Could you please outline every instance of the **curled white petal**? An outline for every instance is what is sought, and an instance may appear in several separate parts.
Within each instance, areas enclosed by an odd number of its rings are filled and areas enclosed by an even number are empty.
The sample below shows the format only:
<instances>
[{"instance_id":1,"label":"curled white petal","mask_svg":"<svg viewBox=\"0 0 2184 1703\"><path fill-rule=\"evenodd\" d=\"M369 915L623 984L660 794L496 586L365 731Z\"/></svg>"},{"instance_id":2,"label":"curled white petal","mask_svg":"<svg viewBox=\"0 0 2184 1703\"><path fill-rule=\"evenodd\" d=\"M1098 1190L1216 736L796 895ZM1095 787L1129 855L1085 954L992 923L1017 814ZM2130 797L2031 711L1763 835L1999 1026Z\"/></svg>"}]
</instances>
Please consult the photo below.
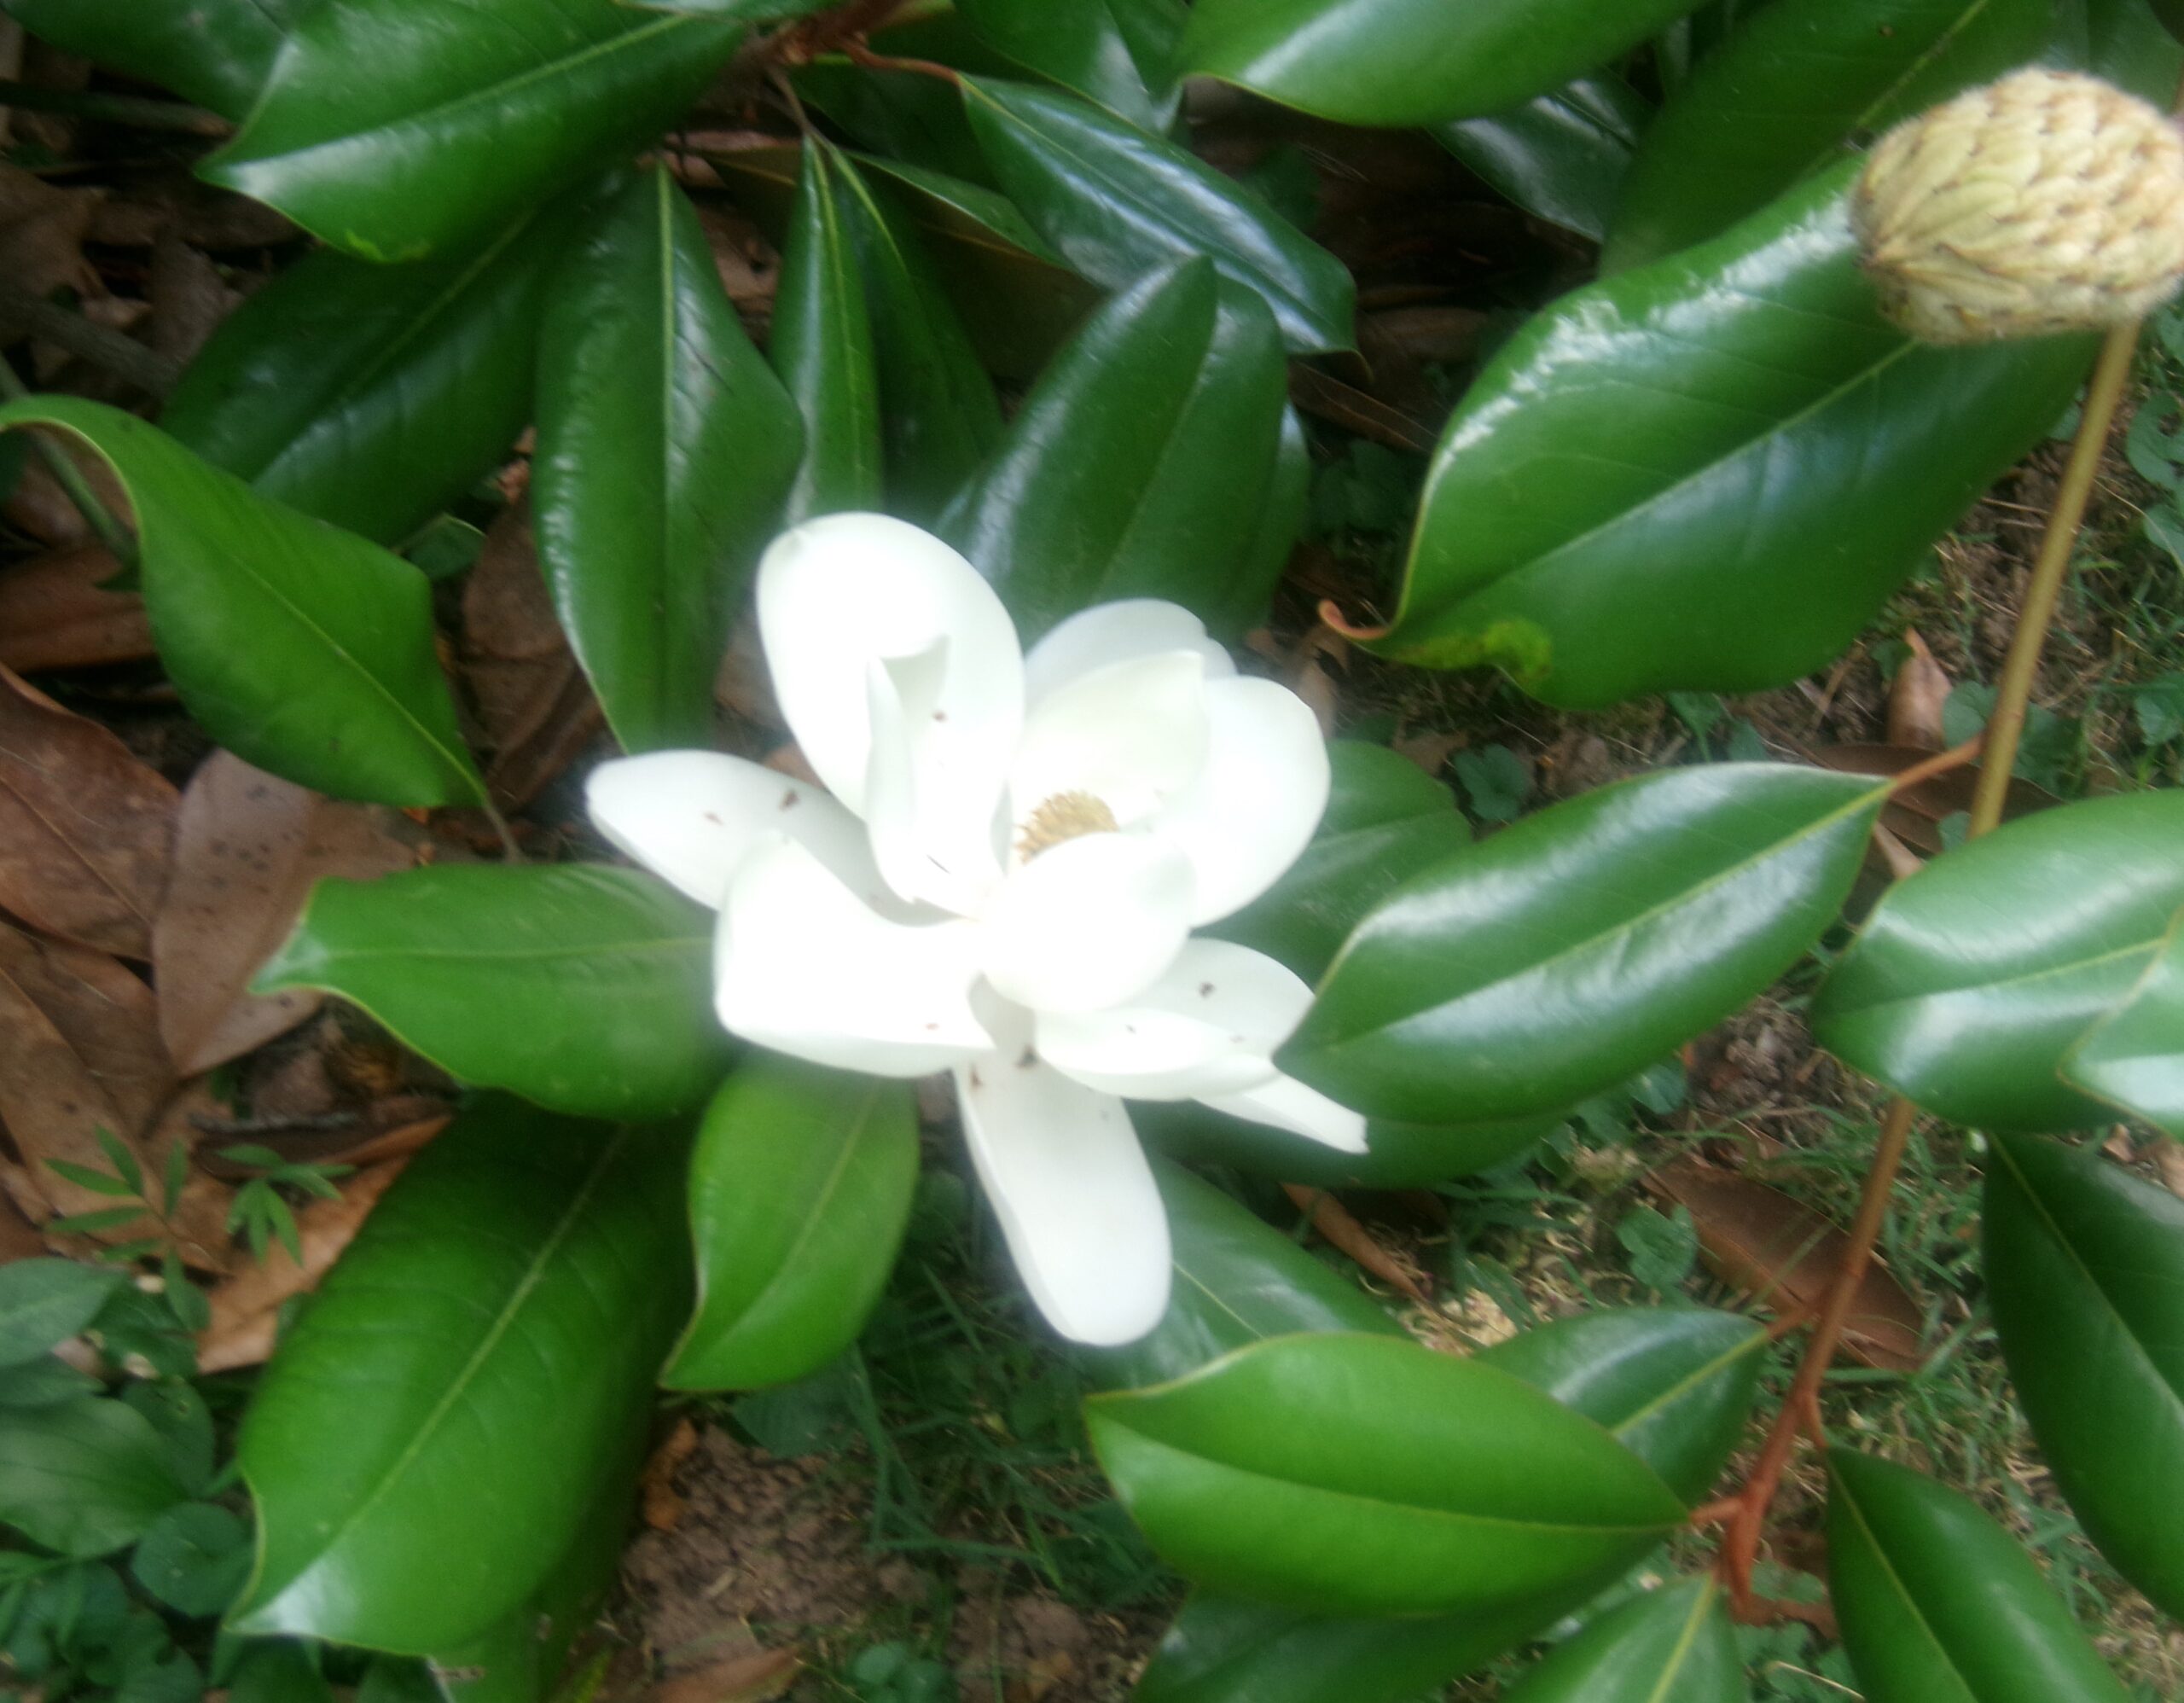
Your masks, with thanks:
<instances>
[{"instance_id":1,"label":"curled white petal","mask_svg":"<svg viewBox=\"0 0 2184 1703\"><path fill-rule=\"evenodd\" d=\"M1040 1062L1031 1051L1025 1014L981 1008L1003 1048L955 1070L967 1146L1027 1290L1047 1319L1066 1337L1095 1346L1118 1346L1150 1332L1165 1311L1173 1269L1166 1212L1121 1101L1083 1087Z\"/></svg>"},{"instance_id":2,"label":"curled white petal","mask_svg":"<svg viewBox=\"0 0 2184 1703\"><path fill-rule=\"evenodd\" d=\"M755 846L729 882L716 942L715 1001L723 1026L746 1040L816 1063L891 1077L914 1077L950 1067L996 1044L969 1005L969 992L979 973L980 933L973 924L954 921L913 927L877 915L799 843L778 835Z\"/></svg>"},{"instance_id":3,"label":"curled white petal","mask_svg":"<svg viewBox=\"0 0 2184 1703\"><path fill-rule=\"evenodd\" d=\"M1188 941L1170 968L1146 989L1119 1005L1093 1012L1038 1014L1037 1049L1047 1061L1087 1086L1131 1098L1172 1100L1240 1092L1275 1078L1270 1055L1292 1033L1310 1004L1311 991L1301 979L1271 957L1232 943L1196 938Z\"/></svg>"},{"instance_id":4,"label":"curled white petal","mask_svg":"<svg viewBox=\"0 0 2184 1703\"><path fill-rule=\"evenodd\" d=\"M956 788L990 817L998 802L1023 721L1023 662L1013 623L990 585L961 555L917 526L880 514L845 512L808 521L781 535L767 550L758 570L756 602L761 640L780 708L815 772L851 811L863 815L872 743L866 677L872 662L910 663L920 765L947 769Z\"/></svg>"},{"instance_id":5,"label":"curled white petal","mask_svg":"<svg viewBox=\"0 0 2184 1703\"><path fill-rule=\"evenodd\" d=\"M1188 936L1192 891L1190 864L1176 849L1139 836L1101 832L1065 840L1010 874L984 911L985 975L1007 999L1043 1011L1085 1011L1118 1003L1145 988L1172 963Z\"/></svg>"},{"instance_id":6,"label":"curled white petal","mask_svg":"<svg viewBox=\"0 0 2184 1703\"><path fill-rule=\"evenodd\" d=\"M718 908L732 875L761 838L784 834L802 843L855 892L869 900L883 891L862 823L822 789L738 758L706 750L661 751L602 763L586 779L587 811L600 832L625 855L709 908Z\"/></svg>"},{"instance_id":7,"label":"curled white petal","mask_svg":"<svg viewBox=\"0 0 2184 1703\"><path fill-rule=\"evenodd\" d=\"M1234 674L1234 662L1226 650L1209 638L1200 619L1180 605L1158 599L1129 599L1096 605L1063 619L1031 648L1025 659L1027 701L1036 707L1047 695L1083 675L1110 665L1179 650L1196 651L1205 661L1205 678L1214 679Z\"/></svg>"},{"instance_id":8,"label":"curled white petal","mask_svg":"<svg viewBox=\"0 0 2184 1703\"><path fill-rule=\"evenodd\" d=\"M1266 892L1307 846L1326 807L1332 779L1326 743L1313 712L1295 695L1272 681L1240 677L1207 683L1208 742L1205 759L1194 784L1147 824L1147 831L1180 847L1190 860L1197 880L1193 927L1220 920Z\"/></svg>"},{"instance_id":9,"label":"curled white petal","mask_svg":"<svg viewBox=\"0 0 2184 1703\"><path fill-rule=\"evenodd\" d=\"M932 699L944 666L944 645L915 657L869 663L865 683L871 735L863 806L872 855L888 887L903 901L926 903L958 915L974 914L1001 876L1001 828L990 790L976 774L956 762L944 741L925 736Z\"/></svg>"},{"instance_id":10,"label":"curled white petal","mask_svg":"<svg viewBox=\"0 0 2184 1703\"><path fill-rule=\"evenodd\" d=\"M1278 1073L1264 1083L1234 1092L1194 1096L1205 1105L1234 1117L1279 1128L1342 1151L1362 1154L1368 1149L1367 1119L1292 1078Z\"/></svg>"},{"instance_id":11,"label":"curled white petal","mask_svg":"<svg viewBox=\"0 0 2184 1703\"><path fill-rule=\"evenodd\" d=\"M1207 756L1208 718L1203 660L1195 651L1180 649L1117 663L1081 675L1046 696L1030 716L1009 773L1012 812L1019 828L1042 801L1069 794L1088 795L1105 804L1118 824L1128 825L1154 814L1196 781Z\"/></svg>"}]
</instances>

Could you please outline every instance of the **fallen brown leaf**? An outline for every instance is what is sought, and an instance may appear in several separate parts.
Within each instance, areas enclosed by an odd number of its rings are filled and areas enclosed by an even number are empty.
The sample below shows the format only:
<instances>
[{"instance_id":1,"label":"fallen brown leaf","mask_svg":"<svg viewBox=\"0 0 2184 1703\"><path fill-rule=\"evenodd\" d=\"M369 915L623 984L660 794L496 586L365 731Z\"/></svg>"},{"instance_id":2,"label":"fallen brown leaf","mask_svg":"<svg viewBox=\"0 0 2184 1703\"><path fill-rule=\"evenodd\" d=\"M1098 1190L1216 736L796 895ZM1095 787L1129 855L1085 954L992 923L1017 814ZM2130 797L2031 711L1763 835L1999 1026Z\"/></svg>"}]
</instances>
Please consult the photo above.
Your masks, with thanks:
<instances>
[{"instance_id":1,"label":"fallen brown leaf","mask_svg":"<svg viewBox=\"0 0 2184 1703\"><path fill-rule=\"evenodd\" d=\"M61 548L95 542L90 524L38 455L27 458L14 488L0 508L0 514L30 537L48 546ZM73 439L47 433L47 439L67 455L110 512L125 520L131 512L119 480L105 461Z\"/></svg>"},{"instance_id":2,"label":"fallen brown leaf","mask_svg":"<svg viewBox=\"0 0 2184 1703\"><path fill-rule=\"evenodd\" d=\"M1779 1314L1797 1315L1816 1309L1839 1272L1848 1238L1827 1219L1771 1187L1701 1161L1683 1159L1648 1175L1647 1187L1690 1211L1707 1267L1754 1302ZM1876 1258L1867 1268L1844 1326L1844 1347L1853 1357L1869 1367L1908 1373L1924 1363L1923 1316L1914 1300Z\"/></svg>"},{"instance_id":3,"label":"fallen brown leaf","mask_svg":"<svg viewBox=\"0 0 2184 1703\"><path fill-rule=\"evenodd\" d=\"M397 1160L360 1171L342 1180L338 1200L313 1200L294 1215L304 1261L299 1265L279 1244L270 1247L263 1264L250 1265L211 1293L211 1322L198 1339L200 1368L206 1374L259 1363L271 1353L276 1332L278 1309L288 1299L311 1289L332 1266L407 1161Z\"/></svg>"},{"instance_id":4,"label":"fallen brown leaf","mask_svg":"<svg viewBox=\"0 0 2184 1703\"><path fill-rule=\"evenodd\" d=\"M2155 1168L2165 1186L2175 1194L2184 1198L2184 1147L2170 1137L2162 1136L2154 1141L2152 1155Z\"/></svg>"},{"instance_id":5,"label":"fallen brown leaf","mask_svg":"<svg viewBox=\"0 0 2184 1703\"><path fill-rule=\"evenodd\" d=\"M1943 707L1954 685L1916 629L1908 629L1903 636L1911 653L1902 663L1891 684L1887 721L1887 738L1891 744L1929 751L1940 751L1948 745L1943 730Z\"/></svg>"},{"instance_id":6,"label":"fallen brown leaf","mask_svg":"<svg viewBox=\"0 0 2184 1703\"><path fill-rule=\"evenodd\" d=\"M0 1264L42 1256L48 1252L43 1236L31 1222L4 1194L0 1194Z\"/></svg>"},{"instance_id":7,"label":"fallen brown leaf","mask_svg":"<svg viewBox=\"0 0 2184 1703\"><path fill-rule=\"evenodd\" d=\"M1430 777L1438 778L1450 755L1468 743L1467 733L1423 731L1393 740L1391 748L1421 770Z\"/></svg>"},{"instance_id":8,"label":"fallen brown leaf","mask_svg":"<svg viewBox=\"0 0 2184 1703\"><path fill-rule=\"evenodd\" d=\"M1292 402L1303 411L1327 420L1355 434L1394 449L1424 455L1434 449L1437 435L1430 426L1316 368L1298 363L1292 369L1290 392Z\"/></svg>"},{"instance_id":9,"label":"fallen brown leaf","mask_svg":"<svg viewBox=\"0 0 2184 1703\"><path fill-rule=\"evenodd\" d=\"M141 596L135 593L102 590L102 584L117 573L117 562L101 545L85 544L55 551L25 561L0 574L0 665L23 672L136 660L156 654Z\"/></svg>"},{"instance_id":10,"label":"fallen brown leaf","mask_svg":"<svg viewBox=\"0 0 2184 1703\"><path fill-rule=\"evenodd\" d=\"M0 164L0 277L29 295L43 298L65 288L88 294L100 289L99 280L81 252L103 192L96 189L58 188L19 167Z\"/></svg>"},{"instance_id":11,"label":"fallen brown leaf","mask_svg":"<svg viewBox=\"0 0 2184 1703\"><path fill-rule=\"evenodd\" d=\"M202 250L190 244L171 229L164 229L154 238L146 287L150 309L148 341L155 352L179 363L191 360L243 297L227 284L218 268Z\"/></svg>"},{"instance_id":12,"label":"fallen brown leaf","mask_svg":"<svg viewBox=\"0 0 2184 1703\"><path fill-rule=\"evenodd\" d=\"M688 1501L674 1487L673 1478L682 1465L698 1447L699 1433L692 1419L682 1416L646 1461L640 1479L640 1511L646 1526L658 1531L672 1531L688 1511Z\"/></svg>"},{"instance_id":13,"label":"fallen brown leaf","mask_svg":"<svg viewBox=\"0 0 2184 1703\"><path fill-rule=\"evenodd\" d=\"M398 811L332 800L262 771L222 750L202 764L180 800L171 880L151 933L161 1033L182 1073L196 1074L244 1054L306 1019L322 1003L322 995L300 990L260 997L247 992L249 979L288 935L314 882L322 878L368 879L414 865L421 835Z\"/></svg>"},{"instance_id":14,"label":"fallen brown leaf","mask_svg":"<svg viewBox=\"0 0 2184 1703\"><path fill-rule=\"evenodd\" d=\"M1432 1299L1414 1273L1378 1242L1366 1229L1332 1194L1309 1185L1283 1184L1290 1199L1306 1213L1315 1229L1332 1245L1354 1260L1356 1264L1420 1306L1431 1308Z\"/></svg>"},{"instance_id":15,"label":"fallen brown leaf","mask_svg":"<svg viewBox=\"0 0 2184 1703\"><path fill-rule=\"evenodd\" d=\"M65 711L9 670L0 667L0 905L44 931L124 956L148 957L151 927L166 879L178 795L166 781L136 759L114 735L94 722Z\"/></svg>"},{"instance_id":16,"label":"fallen brown leaf","mask_svg":"<svg viewBox=\"0 0 2184 1703\"><path fill-rule=\"evenodd\" d=\"M764 1703L783 1695L794 1682L802 1663L796 1649L760 1652L725 1660L662 1681L651 1690L648 1703Z\"/></svg>"},{"instance_id":17,"label":"fallen brown leaf","mask_svg":"<svg viewBox=\"0 0 2184 1703\"><path fill-rule=\"evenodd\" d=\"M492 525L463 588L462 667L493 753L485 776L501 808L512 811L526 803L577 759L605 724L555 614L536 555L526 502L505 509Z\"/></svg>"}]
</instances>

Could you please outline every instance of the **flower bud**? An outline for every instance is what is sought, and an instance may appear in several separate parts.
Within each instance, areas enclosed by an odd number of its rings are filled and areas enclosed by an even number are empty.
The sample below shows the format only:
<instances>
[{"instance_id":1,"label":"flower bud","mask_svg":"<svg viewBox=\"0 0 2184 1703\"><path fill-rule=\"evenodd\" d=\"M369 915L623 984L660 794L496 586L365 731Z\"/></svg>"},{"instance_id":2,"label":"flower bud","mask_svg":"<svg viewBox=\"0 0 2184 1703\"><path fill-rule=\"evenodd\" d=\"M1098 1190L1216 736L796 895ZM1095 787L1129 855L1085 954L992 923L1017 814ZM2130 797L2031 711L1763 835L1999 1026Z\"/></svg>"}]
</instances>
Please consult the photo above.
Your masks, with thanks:
<instances>
[{"instance_id":1,"label":"flower bud","mask_svg":"<svg viewBox=\"0 0 2184 1703\"><path fill-rule=\"evenodd\" d=\"M2098 79L2080 73L2033 68L1956 97L1892 129L1873 148L1850 202L1850 219L1885 313L1907 332L1927 342L1949 344L2105 328L2143 317L2184 282L2184 131L2156 108Z\"/></svg>"}]
</instances>

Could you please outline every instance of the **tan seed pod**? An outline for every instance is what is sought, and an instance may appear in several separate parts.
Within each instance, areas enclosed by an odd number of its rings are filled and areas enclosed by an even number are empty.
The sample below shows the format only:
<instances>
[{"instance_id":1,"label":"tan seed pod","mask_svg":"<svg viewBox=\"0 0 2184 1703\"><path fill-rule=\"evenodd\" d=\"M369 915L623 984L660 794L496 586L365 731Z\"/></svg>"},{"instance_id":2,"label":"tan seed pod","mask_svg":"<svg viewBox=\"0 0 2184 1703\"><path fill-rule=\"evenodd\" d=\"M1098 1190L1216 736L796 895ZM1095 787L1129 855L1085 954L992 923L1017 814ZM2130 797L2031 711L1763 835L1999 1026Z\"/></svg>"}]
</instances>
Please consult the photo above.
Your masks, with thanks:
<instances>
[{"instance_id":1,"label":"tan seed pod","mask_svg":"<svg viewBox=\"0 0 2184 1703\"><path fill-rule=\"evenodd\" d=\"M1954 344L2106 328L2144 317L2184 283L2184 131L2153 107L2092 76L2035 68L1966 93L1892 129L1873 148L1851 199L1850 215L1866 268L1891 320L1923 341Z\"/></svg>"}]
</instances>

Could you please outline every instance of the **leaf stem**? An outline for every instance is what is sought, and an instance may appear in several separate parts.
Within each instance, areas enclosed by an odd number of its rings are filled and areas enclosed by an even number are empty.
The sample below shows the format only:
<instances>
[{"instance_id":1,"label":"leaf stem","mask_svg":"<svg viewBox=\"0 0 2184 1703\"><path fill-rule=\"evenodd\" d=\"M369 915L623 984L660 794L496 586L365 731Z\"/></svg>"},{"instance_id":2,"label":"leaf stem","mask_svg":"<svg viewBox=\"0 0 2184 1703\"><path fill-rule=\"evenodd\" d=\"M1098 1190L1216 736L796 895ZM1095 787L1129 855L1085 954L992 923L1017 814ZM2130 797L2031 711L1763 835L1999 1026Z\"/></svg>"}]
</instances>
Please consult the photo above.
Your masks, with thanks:
<instances>
[{"instance_id":1,"label":"leaf stem","mask_svg":"<svg viewBox=\"0 0 2184 1703\"><path fill-rule=\"evenodd\" d=\"M61 445L42 432L32 429L31 445L106 549L125 569L135 569L140 561L136 542L92 487L81 468ZM8 358L0 356L0 398L10 403L27 399L32 395Z\"/></svg>"}]
</instances>

